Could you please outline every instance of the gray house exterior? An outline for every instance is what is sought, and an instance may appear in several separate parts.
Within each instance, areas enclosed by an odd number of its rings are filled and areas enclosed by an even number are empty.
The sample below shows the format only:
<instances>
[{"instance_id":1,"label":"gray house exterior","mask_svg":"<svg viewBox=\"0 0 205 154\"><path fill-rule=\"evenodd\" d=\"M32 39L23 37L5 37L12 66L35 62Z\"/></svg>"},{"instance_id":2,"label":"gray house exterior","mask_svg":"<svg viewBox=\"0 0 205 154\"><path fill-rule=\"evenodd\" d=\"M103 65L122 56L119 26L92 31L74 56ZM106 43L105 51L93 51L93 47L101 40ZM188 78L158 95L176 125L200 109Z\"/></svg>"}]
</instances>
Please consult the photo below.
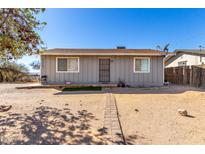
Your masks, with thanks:
<instances>
[{"instance_id":1,"label":"gray house exterior","mask_svg":"<svg viewBox=\"0 0 205 154\"><path fill-rule=\"evenodd\" d=\"M41 76L47 76L47 84L84 84L111 83L117 83L122 80L126 85L135 86L162 86L164 82L164 61L165 53L156 50L146 49L51 49L41 53Z\"/></svg>"}]
</instances>

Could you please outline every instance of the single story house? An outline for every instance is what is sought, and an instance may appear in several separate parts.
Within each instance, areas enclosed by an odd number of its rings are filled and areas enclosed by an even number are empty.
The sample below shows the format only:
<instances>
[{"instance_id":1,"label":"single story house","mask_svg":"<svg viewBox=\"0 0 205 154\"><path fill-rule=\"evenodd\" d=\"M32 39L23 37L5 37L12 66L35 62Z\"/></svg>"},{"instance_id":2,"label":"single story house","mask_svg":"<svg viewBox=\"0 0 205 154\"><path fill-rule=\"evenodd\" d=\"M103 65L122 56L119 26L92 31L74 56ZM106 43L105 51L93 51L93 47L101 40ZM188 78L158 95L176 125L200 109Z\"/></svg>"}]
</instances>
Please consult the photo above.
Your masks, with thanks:
<instances>
[{"instance_id":1,"label":"single story house","mask_svg":"<svg viewBox=\"0 0 205 154\"><path fill-rule=\"evenodd\" d=\"M60 48L47 50L41 53L41 76L46 77L46 84L66 84L70 83L77 84L90 84L109 83L113 83L117 84L119 81L123 81L126 85L135 86L162 86L164 82L164 61L165 53L157 50L145 49L127 49L124 47L113 49L62 49Z\"/></svg>"},{"instance_id":2,"label":"single story house","mask_svg":"<svg viewBox=\"0 0 205 154\"><path fill-rule=\"evenodd\" d=\"M205 64L205 50L188 49L178 49L173 52L174 53L169 53L165 59L165 67L174 67L183 66L200 65Z\"/></svg>"}]
</instances>

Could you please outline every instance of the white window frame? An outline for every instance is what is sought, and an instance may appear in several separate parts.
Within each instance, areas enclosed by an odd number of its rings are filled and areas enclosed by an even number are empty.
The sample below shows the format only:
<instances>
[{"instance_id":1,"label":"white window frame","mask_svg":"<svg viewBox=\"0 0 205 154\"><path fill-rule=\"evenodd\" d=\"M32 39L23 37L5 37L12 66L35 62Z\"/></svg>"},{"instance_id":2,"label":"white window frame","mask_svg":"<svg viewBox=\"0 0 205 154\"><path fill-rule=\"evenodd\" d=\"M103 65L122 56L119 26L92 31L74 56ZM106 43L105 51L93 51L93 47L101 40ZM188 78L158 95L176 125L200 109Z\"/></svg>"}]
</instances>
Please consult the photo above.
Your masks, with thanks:
<instances>
[{"instance_id":1,"label":"white window frame","mask_svg":"<svg viewBox=\"0 0 205 154\"><path fill-rule=\"evenodd\" d=\"M79 73L80 71L80 58L78 57L56 57L56 73ZM66 60L71 59L73 58L78 59L78 70L76 71L68 71L70 70L64 71L58 71L58 59L68 59ZM68 63L66 64L68 65ZM68 70L68 66L67 67Z\"/></svg>"},{"instance_id":2,"label":"white window frame","mask_svg":"<svg viewBox=\"0 0 205 154\"><path fill-rule=\"evenodd\" d=\"M150 63L150 57L134 57L133 70L134 73L150 73L150 66L151 68ZM138 59L144 59L148 60L148 71L136 71L135 68L135 60Z\"/></svg>"}]
</instances>

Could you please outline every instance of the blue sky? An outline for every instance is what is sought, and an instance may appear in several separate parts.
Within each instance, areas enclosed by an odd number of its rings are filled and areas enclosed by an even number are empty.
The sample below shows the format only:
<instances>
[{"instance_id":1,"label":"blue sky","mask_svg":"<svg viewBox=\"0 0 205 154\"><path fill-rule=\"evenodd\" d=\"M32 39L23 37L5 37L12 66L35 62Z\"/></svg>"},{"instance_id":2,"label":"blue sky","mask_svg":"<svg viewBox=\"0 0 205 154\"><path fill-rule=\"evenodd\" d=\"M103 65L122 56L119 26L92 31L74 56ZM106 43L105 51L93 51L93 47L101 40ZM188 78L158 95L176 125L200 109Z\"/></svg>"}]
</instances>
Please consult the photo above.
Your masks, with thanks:
<instances>
[{"instance_id":1,"label":"blue sky","mask_svg":"<svg viewBox=\"0 0 205 154\"><path fill-rule=\"evenodd\" d=\"M48 23L40 34L48 49L51 48L114 48L119 45L125 46L128 48L147 48L156 49L157 45L163 46L167 43L170 43L170 51L180 48L198 48L199 45L205 46L205 9L47 9L39 18L39 19ZM36 55L31 57L25 57L18 62L26 64L27 66L34 60L39 58Z\"/></svg>"}]
</instances>

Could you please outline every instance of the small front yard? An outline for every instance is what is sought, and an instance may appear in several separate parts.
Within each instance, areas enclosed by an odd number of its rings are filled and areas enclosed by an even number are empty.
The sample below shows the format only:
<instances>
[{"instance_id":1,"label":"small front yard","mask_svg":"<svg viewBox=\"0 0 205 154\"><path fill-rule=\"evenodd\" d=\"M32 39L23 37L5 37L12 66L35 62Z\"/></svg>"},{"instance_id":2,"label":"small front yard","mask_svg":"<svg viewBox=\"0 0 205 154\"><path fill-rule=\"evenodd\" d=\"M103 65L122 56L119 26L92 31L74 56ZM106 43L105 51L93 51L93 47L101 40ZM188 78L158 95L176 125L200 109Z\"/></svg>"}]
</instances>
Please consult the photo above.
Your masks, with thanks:
<instances>
[{"instance_id":1,"label":"small front yard","mask_svg":"<svg viewBox=\"0 0 205 154\"><path fill-rule=\"evenodd\" d=\"M170 87L159 88L149 89L143 89L139 90L133 89L125 90L122 92L116 92L115 96L117 103L121 121L123 132L127 141L127 143L132 144L205 144L205 90L201 90L196 88L193 88L178 86ZM191 116L185 117L180 115L177 111L179 109L186 109Z\"/></svg>"},{"instance_id":2,"label":"small front yard","mask_svg":"<svg viewBox=\"0 0 205 154\"><path fill-rule=\"evenodd\" d=\"M104 118L104 114L106 103L106 91L100 92L96 91L83 92L79 91L69 92L63 92L52 89L15 89L16 86L23 86L20 84L0 84L0 105L12 105L12 108L6 112L0 112L0 144L110 144L109 137L103 129ZM194 88L179 86L170 86L172 87L154 88L122 88L109 90L115 96L121 124L124 136L127 144L205 144L205 90ZM177 109L187 109L189 116L182 116L178 113Z\"/></svg>"},{"instance_id":3,"label":"small front yard","mask_svg":"<svg viewBox=\"0 0 205 154\"><path fill-rule=\"evenodd\" d=\"M0 84L0 105L12 105L12 107L9 111L5 112L0 112L0 144L106 144L106 140L103 139L104 135L100 135L103 124L105 101L105 94L66 94L66 95L59 93L59 91L52 89L39 89L19 90L14 88L17 86L23 86L20 84Z\"/></svg>"}]
</instances>

